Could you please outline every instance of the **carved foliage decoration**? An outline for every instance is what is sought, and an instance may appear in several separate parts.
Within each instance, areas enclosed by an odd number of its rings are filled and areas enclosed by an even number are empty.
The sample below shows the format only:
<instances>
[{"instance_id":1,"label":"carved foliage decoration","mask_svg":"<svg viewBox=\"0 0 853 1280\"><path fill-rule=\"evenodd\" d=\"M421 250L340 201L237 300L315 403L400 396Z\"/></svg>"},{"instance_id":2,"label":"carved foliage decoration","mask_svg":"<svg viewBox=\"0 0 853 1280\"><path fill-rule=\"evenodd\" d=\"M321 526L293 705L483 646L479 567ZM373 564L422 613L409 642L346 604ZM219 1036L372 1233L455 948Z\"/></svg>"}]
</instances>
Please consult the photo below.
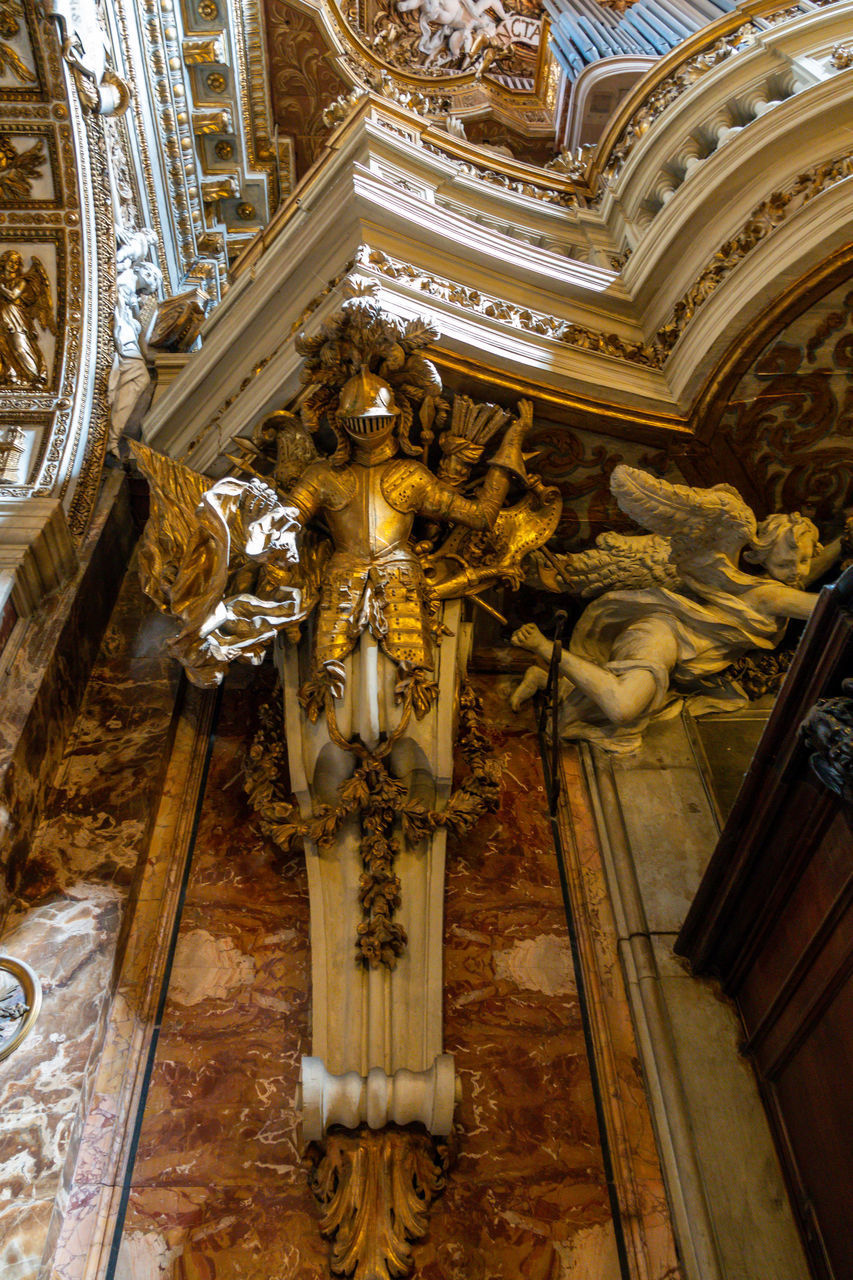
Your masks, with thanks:
<instances>
[{"instance_id":1,"label":"carved foliage decoration","mask_svg":"<svg viewBox=\"0 0 853 1280\"><path fill-rule=\"evenodd\" d=\"M853 290L849 282L836 289L816 307L792 323L763 352L741 380L721 419L716 433L737 458L765 510L803 510L821 523L832 520L853 496Z\"/></svg>"},{"instance_id":2,"label":"carved foliage decoration","mask_svg":"<svg viewBox=\"0 0 853 1280\"><path fill-rule=\"evenodd\" d=\"M534 429L528 437L525 448L537 451L536 467L545 481L559 490L563 501L562 516L554 540L564 550L572 550L585 545L603 530L634 531L632 521L621 512L610 490L610 475L617 464L625 462L663 475L667 468L667 455L660 451L652 452L632 444L552 425Z\"/></svg>"},{"instance_id":3,"label":"carved foliage decoration","mask_svg":"<svg viewBox=\"0 0 853 1280\"><path fill-rule=\"evenodd\" d=\"M0 137L0 201L5 205L24 200L33 195L33 183L42 176L42 170L46 160L43 148L43 139L38 138L34 144L19 151L9 134L3 133Z\"/></svg>"},{"instance_id":4,"label":"carved foliage decoration","mask_svg":"<svg viewBox=\"0 0 853 1280\"><path fill-rule=\"evenodd\" d=\"M373 753L362 752L353 775L340 789L338 804L318 806L312 815L302 818L282 779L287 777L286 754L280 711L271 703L259 708L260 726L244 768L246 793L259 818L263 833L286 851L299 839L309 839L323 849L331 848L344 821L357 814L362 826L361 847L363 869L358 890L364 917L354 940L357 960L371 968L382 966L393 969L406 948L406 932L394 916L400 905L400 881L393 868L398 847L395 831L414 844L442 827L456 835L464 834L486 813L495 810L499 795L499 765L491 756L481 722L481 708L476 694L466 685L460 695L458 749L469 771L441 811L430 810L418 799L408 797L406 786L392 775L386 763L390 741ZM406 695L413 701L419 693L414 683Z\"/></svg>"},{"instance_id":5,"label":"carved foliage decoration","mask_svg":"<svg viewBox=\"0 0 853 1280\"><path fill-rule=\"evenodd\" d=\"M365 1128L355 1133L336 1130L327 1136L325 1150L315 1147L309 1151L311 1187L322 1211L321 1230L331 1241L331 1269L334 1274L358 1280L397 1280L411 1272L411 1244L427 1232L429 1206L444 1188L448 1162L447 1149L425 1132L387 1128L378 1132Z\"/></svg>"},{"instance_id":6,"label":"carved foliage decoration","mask_svg":"<svg viewBox=\"0 0 853 1280\"><path fill-rule=\"evenodd\" d=\"M806 745L810 751L809 763L823 784L838 795L849 805L853 805L853 680L847 679L842 684L843 696L819 700L804 719L801 729Z\"/></svg>"},{"instance_id":7,"label":"carved foliage decoration","mask_svg":"<svg viewBox=\"0 0 853 1280\"><path fill-rule=\"evenodd\" d=\"M294 138L297 172L300 177L315 160L322 146L326 131L323 121L324 109L339 96L349 91L350 86L334 71L327 46L317 26L307 14L283 0L271 0L266 6L266 12L271 79L275 118L281 130Z\"/></svg>"}]
</instances>

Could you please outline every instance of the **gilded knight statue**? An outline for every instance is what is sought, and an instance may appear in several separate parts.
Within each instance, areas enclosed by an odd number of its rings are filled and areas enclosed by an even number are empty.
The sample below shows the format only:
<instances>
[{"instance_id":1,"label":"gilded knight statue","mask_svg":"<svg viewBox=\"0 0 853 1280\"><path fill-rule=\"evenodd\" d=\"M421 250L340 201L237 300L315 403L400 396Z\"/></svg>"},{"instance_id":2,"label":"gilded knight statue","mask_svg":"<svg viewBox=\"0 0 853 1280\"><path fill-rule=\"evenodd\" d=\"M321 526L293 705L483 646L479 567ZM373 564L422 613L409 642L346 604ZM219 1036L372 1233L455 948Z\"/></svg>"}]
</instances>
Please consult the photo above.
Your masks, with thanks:
<instances>
[{"instance_id":1,"label":"gilded knight statue","mask_svg":"<svg viewBox=\"0 0 853 1280\"><path fill-rule=\"evenodd\" d=\"M799 513L772 515L760 523L736 490L725 484L702 490L668 482L621 464L612 472L611 489L621 509L651 532L645 535L602 534L595 548L574 555L537 557L535 569L541 587L594 598L579 619L560 661L560 725L563 738L588 740L616 753L636 750L651 719L676 713L685 697L695 713L743 706L748 700L736 681L718 678L734 661L751 650L773 651L782 640L788 619L807 619L818 596L803 589L822 550L816 525ZM516 631L511 641L549 663L553 647L533 623ZM531 666L511 698L515 710L547 682L544 667ZM763 569L763 574L741 567L741 560Z\"/></svg>"},{"instance_id":2,"label":"gilded knight statue","mask_svg":"<svg viewBox=\"0 0 853 1280\"><path fill-rule=\"evenodd\" d=\"M520 583L526 556L549 539L561 514L559 496L528 474L522 445L533 415L523 400L516 415L457 396L449 405L434 367L422 352L435 333L420 321L398 323L368 298L352 298L315 336L298 338L305 386L296 411L277 412L244 441L246 479L231 477L214 482L142 446L132 446L152 490L152 512L139 559L145 590L182 624L170 646L195 684L214 686L234 659L258 664L273 641L281 686L280 702L262 709L261 729L246 765L248 795L268 835L285 848L298 839L305 848L311 905L312 1054L301 1062L302 1133L315 1155L312 1183L332 1245L332 1271L378 1280L407 1273L410 1240L426 1229L426 1210L446 1175L441 1146L451 1129L458 1086L452 1058L442 1048L442 909L446 834L464 832L497 801L500 774L478 727L476 699L463 681L471 630L463 600L492 609L479 595L490 583ZM351 1230L364 1203L386 1206L383 1222ZM453 787L454 739L467 768L461 784ZM493 450L479 480L474 473L487 448Z\"/></svg>"}]
</instances>

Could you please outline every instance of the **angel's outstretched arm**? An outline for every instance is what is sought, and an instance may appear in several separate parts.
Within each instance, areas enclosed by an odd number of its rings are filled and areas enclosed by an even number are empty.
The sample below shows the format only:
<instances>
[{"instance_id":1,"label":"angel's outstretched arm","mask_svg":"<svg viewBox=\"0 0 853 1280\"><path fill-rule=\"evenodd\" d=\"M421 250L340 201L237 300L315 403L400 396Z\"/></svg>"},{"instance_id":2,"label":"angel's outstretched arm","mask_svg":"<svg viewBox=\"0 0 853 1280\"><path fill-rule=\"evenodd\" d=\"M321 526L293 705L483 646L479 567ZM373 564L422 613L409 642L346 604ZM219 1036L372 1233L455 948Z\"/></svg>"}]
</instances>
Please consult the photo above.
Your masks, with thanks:
<instances>
[{"instance_id":1,"label":"angel's outstretched arm","mask_svg":"<svg viewBox=\"0 0 853 1280\"><path fill-rule=\"evenodd\" d=\"M759 584L752 592L754 602L771 617L805 619L810 617L819 597L817 593L800 590L771 579Z\"/></svg>"}]
</instances>

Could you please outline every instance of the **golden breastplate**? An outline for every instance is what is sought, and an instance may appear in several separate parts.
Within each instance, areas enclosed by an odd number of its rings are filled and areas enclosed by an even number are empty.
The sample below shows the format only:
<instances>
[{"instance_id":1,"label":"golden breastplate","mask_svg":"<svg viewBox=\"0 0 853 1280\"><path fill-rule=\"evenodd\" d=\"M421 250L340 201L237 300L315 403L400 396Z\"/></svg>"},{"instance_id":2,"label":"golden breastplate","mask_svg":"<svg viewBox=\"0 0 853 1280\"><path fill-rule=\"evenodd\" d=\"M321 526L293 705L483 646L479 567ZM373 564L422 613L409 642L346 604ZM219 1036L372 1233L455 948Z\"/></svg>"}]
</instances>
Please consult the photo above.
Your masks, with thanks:
<instances>
[{"instance_id":1,"label":"golden breastplate","mask_svg":"<svg viewBox=\"0 0 853 1280\"><path fill-rule=\"evenodd\" d=\"M389 503L382 492L382 476L387 464L369 467L354 463L348 471L354 483L352 495L339 510L326 510L325 515L337 552L346 552L366 560L382 558L389 550L406 544L410 535L414 518L412 513L396 511Z\"/></svg>"}]
</instances>

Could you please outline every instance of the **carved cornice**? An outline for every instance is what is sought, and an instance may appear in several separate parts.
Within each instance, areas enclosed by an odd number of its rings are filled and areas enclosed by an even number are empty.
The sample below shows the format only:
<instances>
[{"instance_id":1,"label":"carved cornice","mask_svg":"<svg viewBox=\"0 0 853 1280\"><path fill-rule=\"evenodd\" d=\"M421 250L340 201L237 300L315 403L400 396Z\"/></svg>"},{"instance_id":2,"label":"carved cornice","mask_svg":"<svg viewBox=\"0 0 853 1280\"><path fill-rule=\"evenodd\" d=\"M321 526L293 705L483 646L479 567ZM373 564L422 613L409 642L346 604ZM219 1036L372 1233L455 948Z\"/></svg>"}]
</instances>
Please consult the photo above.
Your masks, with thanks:
<instances>
[{"instance_id":1,"label":"carved cornice","mask_svg":"<svg viewBox=\"0 0 853 1280\"><path fill-rule=\"evenodd\" d=\"M571 323L557 317L532 310L418 269L410 264L390 257L382 251L364 245L357 259L359 266L373 270L383 276L403 282L424 294L465 308L523 331L547 337L569 346L652 368L662 363L655 351L644 344L629 342L612 333L608 334Z\"/></svg>"},{"instance_id":2,"label":"carved cornice","mask_svg":"<svg viewBox=\"0 0 853 1280\"><path fill-rule=\"evenodd\" d=\"M755 26L751 19L759 18L772 25L803 14L799 6L782 5L764 0L752 0L678 44L670 53L659 60L651 71L639 81L610 122L597 148L590 158L585 177L588 192L600 198L604 195L602 179L616 179L635 147L664 110L709 71L755 39L762 29Z\"/></svg>"},{"instance_id":3,"label":"carved cornice","mask_svg":"<svg viewBox=\"0 0 853 1280\"><path fill-rule=\"evenodd\" d=\"M657 330L654 340L654 349L663 363L697 312L747 255L774 232L786 220L820 194L853 174L853 149L838 159L825 161L798 175L788 187L773 193L754 207L741 230L721 245L712 259L699 274L687 292L674 307L669 320Z\"/></svg>"},{"instance_id":4,"label":"carved cornice","mask_svg":"<svg viewBox=\"0 0 853 1280\"><path fill-rule=\"evenodd\" d=\"M280 186L287 191L293 180L289 139L277 151L274 145L259 0L239 4L234 0L191 0L185 6L164 8L154 1L116 0L117 20L134 79L151 83L151 99L138 95L134 107L137 137L151 139L152 129L144 114L149 100L163 165L153 164L154 154L141 149L150 209L167 211L180 269L173 286L202 281L215 296L225 278L228 245L239 251L271 216L278 202ZM204 176L233 179L223 200L206 201L202 187ZM158 184L161 168L168 193L164 201ZM145 65L134 65L137 45Z\"/></svg>"}]
</instances>

